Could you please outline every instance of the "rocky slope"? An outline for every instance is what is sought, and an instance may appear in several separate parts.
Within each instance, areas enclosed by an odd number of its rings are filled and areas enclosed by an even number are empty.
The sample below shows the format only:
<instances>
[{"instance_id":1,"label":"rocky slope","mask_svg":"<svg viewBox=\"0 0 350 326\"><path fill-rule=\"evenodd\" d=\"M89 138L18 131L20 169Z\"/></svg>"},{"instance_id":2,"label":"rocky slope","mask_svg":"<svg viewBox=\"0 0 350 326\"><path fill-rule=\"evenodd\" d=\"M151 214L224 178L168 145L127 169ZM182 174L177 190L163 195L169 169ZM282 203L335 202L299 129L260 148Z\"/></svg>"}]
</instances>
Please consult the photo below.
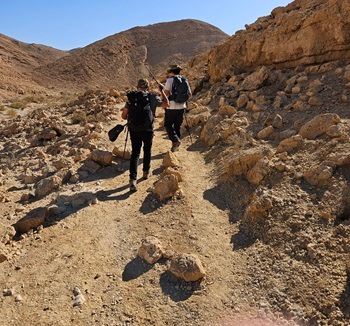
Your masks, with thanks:
<instances>
[{"instance_id":1,"label":"rocky slope","mask_svg":"<svg viewBox=\"0 0 350 326\"><path fill-rule=\"evenodd\" d=\"M123 87L132 85L138 77L149 75L144 66L146 64L156 71L173 62L183 62L195 55L206 51L226 39L227 35L217 28L204 22L192 20L182 20L173 22L163 23L142 27L137 27L108 37L81 49L77 49L64 58L36 70L36 80L40 83L49 83L62 88L67 86L80 89L92 87Z\"/></svg>"},{"instance_id":2,"label":"rocky slope","mask_svg":"<svg viewBox=\"0 0 350 326\"><path fill-rule=\"evenodd\" d=\"M37 91L43 88L32 80L31 73L34 69L42 65L46 65L51 62L59 59L67 54L63 51L59 50L42 45L32 44L27 44L8 37L4 35L0 34L0 68L1 72L0 79L0 96L3 96L7 94L14 94L21 95L26 92L31 91Z\"/></svg>"}]
</instances>

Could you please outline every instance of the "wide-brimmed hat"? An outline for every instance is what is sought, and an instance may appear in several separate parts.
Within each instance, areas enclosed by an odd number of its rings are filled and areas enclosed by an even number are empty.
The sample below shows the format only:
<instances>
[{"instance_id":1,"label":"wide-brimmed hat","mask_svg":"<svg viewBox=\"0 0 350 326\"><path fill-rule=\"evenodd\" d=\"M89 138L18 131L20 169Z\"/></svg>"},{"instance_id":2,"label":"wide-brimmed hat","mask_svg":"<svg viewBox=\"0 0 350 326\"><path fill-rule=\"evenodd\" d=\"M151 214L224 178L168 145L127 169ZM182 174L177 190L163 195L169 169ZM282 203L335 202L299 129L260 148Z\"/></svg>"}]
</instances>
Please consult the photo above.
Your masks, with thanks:
<instances>
[{"instance_id":1,"label":"wide-brimmed hat","mask_svg":"<svg viewBox=\"0 0 350 326\"><path fill-rule=\"evenodd\" d=\"M180 70L181 72L182 68L182 67L176 64L174 65L170 65L168 69L167 70L168 73Z\"/></svg>"},{"instance_id":2,"label":"wide-brimmed hat","mask_svg":"<svg viewBox=\"0 0 350 326\"><path fill-rule=\"evenodd\" d=\"M147 89L149 86L149 81L146 79L139 79L137 85L138 88Z\"/></svg>"}]
</instances>

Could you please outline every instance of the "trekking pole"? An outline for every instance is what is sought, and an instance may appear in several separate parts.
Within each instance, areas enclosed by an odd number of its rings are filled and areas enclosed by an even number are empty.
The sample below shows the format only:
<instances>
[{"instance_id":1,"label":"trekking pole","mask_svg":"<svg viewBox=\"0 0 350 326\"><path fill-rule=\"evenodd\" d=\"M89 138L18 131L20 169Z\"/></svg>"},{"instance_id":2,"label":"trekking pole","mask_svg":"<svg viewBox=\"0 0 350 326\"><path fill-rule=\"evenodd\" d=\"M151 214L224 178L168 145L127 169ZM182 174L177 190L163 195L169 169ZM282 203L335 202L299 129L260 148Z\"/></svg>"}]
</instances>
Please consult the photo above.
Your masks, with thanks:
<instances>
[{"instance_id":1,"label":"trekking pole","mask_svg":"<svg viewBox=\"0 0 350 326\"><path fill-rule=\"evenodd\" d=\"M127 129L126 137L125 141L123 155L122 160L126 159L125 158L125 156L126 148L128 139L129 131L127 127Z\"/></svg>"},{"instance_id":2,"label":"trekking pole","mask_svg":"<svg viewBox=\"0 0 350 326\"><path fill-rule=\"evenodd\" d=\"M149 67L145 65L145 66L149 73L152 78L153 80L154 78L154 80L157 84L158 85L164 86L157 80L157 79L150 69L149 68Z\"/></svg>"}]
</instances>

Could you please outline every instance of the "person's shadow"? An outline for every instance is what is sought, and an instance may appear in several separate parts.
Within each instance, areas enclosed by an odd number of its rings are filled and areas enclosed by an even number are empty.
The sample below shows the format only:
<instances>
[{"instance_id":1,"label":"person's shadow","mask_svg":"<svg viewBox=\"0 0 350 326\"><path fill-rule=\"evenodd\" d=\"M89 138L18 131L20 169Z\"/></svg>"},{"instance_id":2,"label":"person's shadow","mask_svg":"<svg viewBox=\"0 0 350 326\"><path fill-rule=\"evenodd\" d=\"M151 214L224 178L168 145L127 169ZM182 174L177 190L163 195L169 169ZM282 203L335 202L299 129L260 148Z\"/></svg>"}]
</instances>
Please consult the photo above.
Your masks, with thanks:
<instances>
[{"instance_id":1,"label":"person's shadow","mask_svg":"<svg viewBox=\"0 0 350 326\"><path fill-rule=\"evenodd\" d=\"M111 201L113 200L118 201L125 200L130 197L131 193L129 189L129 185L127 184L114 189L108 190L102 190L96 193L97 199L100 201ZM125 190L128 189L128 191L123 193L120 193ZM113 196L112 197L113 194L117 194Z\"/></svg>"}]
</instances>

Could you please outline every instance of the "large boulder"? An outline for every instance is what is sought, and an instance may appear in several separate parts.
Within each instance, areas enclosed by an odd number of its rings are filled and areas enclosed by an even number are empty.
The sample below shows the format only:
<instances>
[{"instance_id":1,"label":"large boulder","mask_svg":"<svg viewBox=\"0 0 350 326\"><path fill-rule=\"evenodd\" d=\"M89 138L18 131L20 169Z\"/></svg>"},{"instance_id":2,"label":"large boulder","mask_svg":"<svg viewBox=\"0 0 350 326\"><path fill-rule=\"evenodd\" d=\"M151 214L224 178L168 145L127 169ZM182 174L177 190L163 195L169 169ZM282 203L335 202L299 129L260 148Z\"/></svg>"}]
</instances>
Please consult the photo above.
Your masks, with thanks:
<instances>
[{"instance_id":1,"label":"large boulder","mask_svg":"<svg viewBox=\"0 0 350 326\"><path fill-rule=\"evenodd\" d=\"M97 163L103 166L112 165L113 155L111 152L97 149L95 149L91 154L90 158Z\"/></svg>"},{"instance_id":2,"label":"large boulder","mask_svg":"<svg viewBox=\"0 0 350 326\"><path fill-rule=\"evenodd\" d=\"M172 197L176 194L179 189L179 183L178 178L173 174L169 174L171 175L166 175L162 176L159 180L155 182L154 187L154 192L158 197L161 201L165 200Z\"/></svg>"},{"instance_id":3,"label":"large boulder","mask_svg":"<svg viewBox=\"0 0 350 326\"><path fill-rule=\"evenodd\" d=\"M300 128L299 133L303 138L308 139L314 139L323 134L326 133L329 128L341 122L341 121L340 117L336 114L332 113L325 113L327 114L322 114L318 115L311 120L306 123Z\"/></svg>"},{"instance_id":4,"label":"large boulder","mask_svg":"<svg viewBox=\"0 0 350 326\"><path fill-rule=\"evenodd\" d=\"M141 246L138 250L138 256L146 261L147 263L152 264L156 263L156 262L162 258L164 251L164 250L160 241L160 240L155 237L151 236L149 236L142 240Z\"/></svg>"},{"instance_id":5,"label":"large boulder","mask_svg":"<svg viewBox=\"0 0 350 326\"><path fill-rule=\"evenodd\" d=\"M196 255L190 254L181 254L172 258L170 262L169 268L169 272L170 272L177 277L187 282L192 282L201 280L207 274L200 260Z\"/></svg>"},{"instance_id":6,"label":"large boulder","mask_svg":"<svg viewBox=\"0 0 350 326\"><path fill-rule=\"evenodd\" d=\"M54 175L53 176L40 180L35 186L35 196L38 198L42 198L54 191L58 189L61 186L62 182L62 178Z\"/></svg>"},{"instance_id":7,"label":"large boulder","mask_svg":"<svg viewBox=\"0 0 350 326\"><path fill-rule=\"evenodd\" d=\"M35 229L44 224L49 215L49 209L46 207L41 207L34 209L28 213L27 214L27 215L18 221L13 225L16 231L17 232L21 234L25 233L31 230L31 229Z\"/></svg>"}]
</instances>

